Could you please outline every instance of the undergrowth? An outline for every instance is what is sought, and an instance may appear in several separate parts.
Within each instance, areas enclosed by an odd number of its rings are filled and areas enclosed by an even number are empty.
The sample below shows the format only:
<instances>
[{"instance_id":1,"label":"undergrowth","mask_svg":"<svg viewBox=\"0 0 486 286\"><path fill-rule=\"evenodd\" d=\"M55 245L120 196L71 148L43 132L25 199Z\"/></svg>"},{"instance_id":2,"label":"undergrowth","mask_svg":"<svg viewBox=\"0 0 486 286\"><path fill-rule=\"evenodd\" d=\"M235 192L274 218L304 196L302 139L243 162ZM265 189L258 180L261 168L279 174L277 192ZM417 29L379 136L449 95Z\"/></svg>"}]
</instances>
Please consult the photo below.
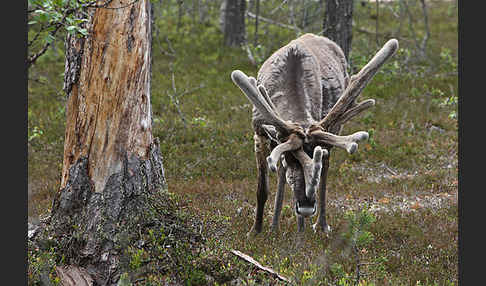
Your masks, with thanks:
<instances>
[{"instance_id":1,"label":"undergrowth","mask_svg":"<svg viewBox=\"0 0 486 286\"><path fill-rule=\"evenodd\" d=\"M238 69L255 76L258 69L248 58L246 49L223 47L217 20L217 3L210 9L211 17L197 25L188 14L178 23L177 15L158 6L154 30L152 80L153 133L160 141L169 190L176 196L181 215L199 220L195 231L203 237L203 243L187 244L172 254L172 261L185 285L279 285L284 283L232 255L229 250L237 249L292 280L297 285L457 285L458 238L457 202L432 210L419 206L406 210L396 209L386 213L372 212L367 208L346 210L329 203L337 200L366 202L414 200L430 195L457 194L457 109L458 96L457 35L457 8L449 1L428 1L430 33L425 59L418 55L407 22L401 27L400 48L364 90L360 100L375 98L376 106L343 127L343 134L367 129L371 138L359 146L359 151L352 155L340 150L332 150L328 179L328 222L333 230L328 236L313 233L308 222L303 234L296 233L296 220L287 186L279 233L271 233L269 229L275 192L271 191L265 211L264 232L250 241L245 236L253 221L253 210L256 204L256 172L251 125L251 105L230 79L231 70ZM64 63L62 39L57 39L50 50L29 70L28 142L29 218L33 222L41 215L48 213L53 196L59 185L62 162L65 120L64 97L62 90ZM164 253L170 233L167 228L155 228L143 233L144 247L126 247L127 280L136 285L160 285L164 283L163 267L157 257ZM50 247L36 252L29 251L29 281L57 281L53 266L63 260ZM294 31L263 23L259 30L260 47L250 47L262 59L297 36ZM350 72L357 72L389 37L379 37L377 45L375 36L354 31ZM379 31L388 36L398 29L396 14L400 7L381 3ZM369 6L356 5L355 17L361 28L372 32L376 24ZM424 33L419 6L415 6L415 35L420 38ZM261 11L268 11L278 6L278 1L263 1ZM285 22L285 10L277 10L272 19ZM247 19L247 35L254 35L254 21ZM271 190L276 189L276 174L270 173ZM319 33L318 25L307 31Z\"/></svg>"}]
</instances>

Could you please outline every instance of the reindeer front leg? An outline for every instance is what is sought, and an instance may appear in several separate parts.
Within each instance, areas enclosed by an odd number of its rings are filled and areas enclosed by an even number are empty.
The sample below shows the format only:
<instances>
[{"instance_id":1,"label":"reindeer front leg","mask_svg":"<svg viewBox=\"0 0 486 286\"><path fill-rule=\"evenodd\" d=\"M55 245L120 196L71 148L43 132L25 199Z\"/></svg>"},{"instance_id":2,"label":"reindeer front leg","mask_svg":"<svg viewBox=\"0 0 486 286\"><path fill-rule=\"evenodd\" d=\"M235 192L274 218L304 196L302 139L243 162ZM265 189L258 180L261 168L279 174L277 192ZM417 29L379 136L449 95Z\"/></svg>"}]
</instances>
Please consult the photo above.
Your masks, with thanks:
<instances>
[{"instance_id":1,"label":"reindeer front leg","mask_svg":"<svg viewBox=\"0 0 486 286\"><path fill-rule=\"evenodd\" d=\"M329 226L326 221L326 184L329 165L329 157L323 159L323 164L321 172L321 176L318 189L319 189L318 200L318 211L319 209L318 217L315 224L313 225L313 229L315 232L320 231L327 233L331 230Z\"/></svg>"},{"instance_id":2,"label":"reindeer front leg","mask_svg":"<svg viewBox=\"0 0 486 286\"><path fill-rule=\"evenodd\" d=\"M282 165L282 161L281 159L278 168L278 174L277 191L275 199L274 212L274 214L272 224L272 231L276 232L279 228L279 218L281 213L284 196L285 187L286 181L286 168L283 163Z\"/></svg>"},{"instance_id":3,"label":"reindeer front leg","mask_svg":"<svg viewBox=\"0 0 486 286\"><path fill-rule=\"evenodd\" d=\"M264 206L267 200L268 196L269 183L268 182L268 167L266 158L270 152L269 151L269 143L266 137L255 134L254 137L255 151L257 166L258 179L257 194L257 205L255 214L255 218L253 226L247 236L256 235L262 231L262 227L264 210Z\"/></svg>"},{"instance_id":4,"label":"reindeer front leg","mask_svg":"<svg viewBox=\"0 0 486 286\"><path fill-rule=\"evenodd\" d=\"M300 215L297 215L297 224L298 232L304 232L305 226L305 224L304 217Z\"/></svg>"}]
</instances>

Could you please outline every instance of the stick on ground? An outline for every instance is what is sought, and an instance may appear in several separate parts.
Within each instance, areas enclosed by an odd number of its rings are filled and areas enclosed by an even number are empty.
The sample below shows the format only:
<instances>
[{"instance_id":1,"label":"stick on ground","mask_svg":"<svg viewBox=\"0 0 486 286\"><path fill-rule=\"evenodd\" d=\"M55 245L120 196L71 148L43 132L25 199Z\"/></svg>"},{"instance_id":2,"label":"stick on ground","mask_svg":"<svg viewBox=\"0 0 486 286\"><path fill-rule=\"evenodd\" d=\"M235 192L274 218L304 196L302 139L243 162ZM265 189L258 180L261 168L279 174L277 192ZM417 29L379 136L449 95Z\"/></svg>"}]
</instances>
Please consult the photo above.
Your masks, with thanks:
<instances>
[{"instance_id":1,"label":"stick on ground","mask_svg":"<svg viewBox=\"0 0 486 286\"><path fill-rule=\"evenodd\" d=\"M232 248L231 252L235 255L250 263L254 265L258 268L271 274L281 280L286 282L291 283L291 280L287 278L282 276L276 272L272 269L267 267L262 266L262 265L251 257L237 250L233 250Z\"/></svg>"}]
</instances>

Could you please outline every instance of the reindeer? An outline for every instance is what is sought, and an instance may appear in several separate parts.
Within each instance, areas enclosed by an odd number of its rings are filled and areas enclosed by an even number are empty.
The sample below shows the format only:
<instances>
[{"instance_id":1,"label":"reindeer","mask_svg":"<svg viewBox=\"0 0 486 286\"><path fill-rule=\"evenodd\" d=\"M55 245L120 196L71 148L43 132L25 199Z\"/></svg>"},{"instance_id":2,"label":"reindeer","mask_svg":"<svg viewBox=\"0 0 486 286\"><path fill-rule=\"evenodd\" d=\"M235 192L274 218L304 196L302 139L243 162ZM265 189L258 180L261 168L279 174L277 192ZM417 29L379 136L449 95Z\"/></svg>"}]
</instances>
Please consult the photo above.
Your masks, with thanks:
<instances>
[{"instance_id":1,"label":"reindeer","mask_svg":"<svg viewBox=\"0 0 486 286\"><path fill-rule=\"evenodd\" d=\"M351 154L357 150L359 140L368 140L369 134L363 130L347 136L339 136L342 125L357 115L375 104L373 98L357 103L356 99L386 60L391 57L398 48L398 40L390 39L358 73L350 77L346 69L347 62L343 52L339 46L328 38L307 33L301 36L275 52L261 66L256 79L236 69L231 74L231 78L253 105L252 122L254 133L254 144L258 174L257 201L254 223L248 235L261 233L264 208L268 195L268 169L278 173L277 191L275 199L272 230L277 232L284 194L285 183L288 183L293 193L298 232L304 231L304 218L313 216L318 209L319 213L313 228L315 232L322 231L326 233L332 230L326 221L325 207L326 199L326 185L331 147L341 147ZM318 200L316 200L316 188L318 192Z\"/></svg>"}]
</instances>

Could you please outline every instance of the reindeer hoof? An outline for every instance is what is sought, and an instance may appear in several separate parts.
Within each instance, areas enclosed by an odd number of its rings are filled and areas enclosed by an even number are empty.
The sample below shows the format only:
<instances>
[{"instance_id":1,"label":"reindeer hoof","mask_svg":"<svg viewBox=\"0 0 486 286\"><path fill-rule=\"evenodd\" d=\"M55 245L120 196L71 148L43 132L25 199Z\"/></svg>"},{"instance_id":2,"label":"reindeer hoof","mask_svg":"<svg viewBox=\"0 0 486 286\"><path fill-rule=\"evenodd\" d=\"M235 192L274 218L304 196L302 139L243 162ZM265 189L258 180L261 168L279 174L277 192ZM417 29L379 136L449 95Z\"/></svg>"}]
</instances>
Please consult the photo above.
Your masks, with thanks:
<instances>
[{"instance_id":1,"label":"reindeer hoof","mask_svg":"<svg viewBox=\"0 0 486 286\"><path fill-rule=\"evenodd\" d=\"M279 226L277 225L272 225L271 228L271 232L274 233L278 233L279 231Z\"/></svg>"},{"instance_id":2,"label":"reindeer hoof","mask_svg":"<svg viewBox=\"0 0 486 286\"><path fill-rule=\"evenodd\" d=\"M329 225L326 224L325 223L323 227L321 224L317 223L316 223L312 226L315 233L321 231L327 235L331 233L332 230L331 229Z\"/></svg>"},{"instance_id":3,"label":"reindeer hoof","mask_svg":"<svg viewBox=\"0 0 486 286\"><path fill-rule=\"evenodd\" d=\"M255 231L257 230L252 229L246 234L247 238L247 239L251 239L257 236L260 232Z\"/></svg>"}]
</instances>

